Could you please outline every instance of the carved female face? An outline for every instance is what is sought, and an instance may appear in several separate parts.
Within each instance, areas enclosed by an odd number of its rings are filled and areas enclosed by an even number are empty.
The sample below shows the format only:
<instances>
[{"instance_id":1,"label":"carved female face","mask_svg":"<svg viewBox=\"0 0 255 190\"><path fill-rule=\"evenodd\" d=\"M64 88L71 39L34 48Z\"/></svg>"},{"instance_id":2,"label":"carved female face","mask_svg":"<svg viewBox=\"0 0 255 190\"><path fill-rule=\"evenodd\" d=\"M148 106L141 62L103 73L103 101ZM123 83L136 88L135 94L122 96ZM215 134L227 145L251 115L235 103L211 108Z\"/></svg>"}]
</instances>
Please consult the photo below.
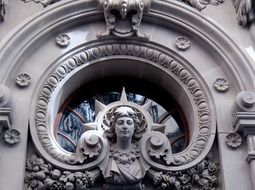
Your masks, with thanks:
<instances>
[{"instance_id":1,"label":"carved female face","mask_svg":"<svg viewBox=\"0 0 255 190\"><path fill-rule=\"evenodd\" d=\"M134 132L135 126L133 119L127 116L122 116L124 117L120 117L116 120L115 127L115 131L117 138L125 138L129 139L132 138Z\"/></svg>"}]
</instances>

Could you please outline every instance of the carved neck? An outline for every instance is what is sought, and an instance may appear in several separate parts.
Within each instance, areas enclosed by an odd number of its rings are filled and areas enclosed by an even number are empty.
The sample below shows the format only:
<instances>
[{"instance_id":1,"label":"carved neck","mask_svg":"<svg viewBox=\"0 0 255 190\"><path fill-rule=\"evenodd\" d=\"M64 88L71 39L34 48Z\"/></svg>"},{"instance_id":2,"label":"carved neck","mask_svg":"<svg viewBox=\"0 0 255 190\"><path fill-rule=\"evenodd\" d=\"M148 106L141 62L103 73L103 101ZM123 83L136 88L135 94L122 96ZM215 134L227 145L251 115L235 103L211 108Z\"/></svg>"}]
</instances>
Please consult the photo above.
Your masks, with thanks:
<instances>
[{"instance_id":1,"label":"carved neck","mask_svg":"<svg viewBox=\"0 0 255 190\"><path fill-rule=\"evenodd\" d=\"M117 142L116 147L118 150L127 151L129 151L131 147L132 139L131 138L129 139L117 138Z\"/></svg>"}]
</instances>

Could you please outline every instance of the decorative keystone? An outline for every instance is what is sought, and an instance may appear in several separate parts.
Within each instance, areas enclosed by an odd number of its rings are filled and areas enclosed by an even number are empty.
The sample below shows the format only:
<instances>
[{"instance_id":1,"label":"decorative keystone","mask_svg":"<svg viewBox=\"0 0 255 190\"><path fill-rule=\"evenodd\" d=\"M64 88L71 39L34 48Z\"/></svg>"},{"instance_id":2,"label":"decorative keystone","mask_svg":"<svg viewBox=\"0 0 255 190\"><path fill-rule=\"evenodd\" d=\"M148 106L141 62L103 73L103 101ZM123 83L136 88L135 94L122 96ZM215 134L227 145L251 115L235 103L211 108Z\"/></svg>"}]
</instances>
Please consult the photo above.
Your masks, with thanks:
<instances>
[{"instance_id":1,"label":"decorative keystone","mask_svg":"<svg viewBox=\"0 0 255 190\"><path fill-rule=\"evenodd\" d=\"M144 12L148 12L150 6L151 0L110 0L112 1L106 0L98 0L98 4L100 9L103 10L107 29L105 33L101 33L97 34L98 39L99 38L106 37L110 35L112 35L120 37L125 37L136 36L146 39L150 38L146 35L141 35L139 31L140 26L141 22Z\"/></svg>"}]
</instances>

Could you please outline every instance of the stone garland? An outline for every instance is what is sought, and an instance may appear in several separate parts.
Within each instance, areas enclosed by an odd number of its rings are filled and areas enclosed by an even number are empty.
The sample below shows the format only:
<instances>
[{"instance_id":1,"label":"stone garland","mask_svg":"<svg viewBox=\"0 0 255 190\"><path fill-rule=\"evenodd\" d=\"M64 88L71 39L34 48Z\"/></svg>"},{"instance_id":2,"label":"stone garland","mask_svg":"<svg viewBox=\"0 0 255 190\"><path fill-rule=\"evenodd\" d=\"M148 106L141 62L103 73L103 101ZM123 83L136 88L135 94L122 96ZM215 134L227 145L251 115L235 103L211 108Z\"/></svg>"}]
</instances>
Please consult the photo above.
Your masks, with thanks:
<instances>
[{"instance_id":1,"label":"stone garland","mask_svg":"<svg viewBox=\"0 0 255 190\"><path fill-rule=\"evenodd\" d=\"M129 44L112 44L110 45L103 45L87 49L77 54L60 64L55 70L47 79L42 86L37 104L35 122L36 120L36 130L40 141L45 150L54 158L64 163L74 164L73 157L67 156L61 153L52 143L51 137L48 133L46 120L47 116L47 108L52 94L59 82L63 80L69 73L81 65L100 58L117 55L124 55L141 58L157 63L166 68L175 75L188 90L192 96L197 107L198 121L198 128L193 142L189 149L185 154L173 155L173 161L174 165L182 165L190 162L196 159L204 149L208 141L211 131L211 115L208 104L203 91L199 84L186 68L169 56L162 52L141 45Z\"/></svg>"},{"instance_id":2,"label":"stone garland","mask_svg":"<svg viewBox=\"0 0 255 190\"><path fill-rule=\"evenodd\" d=\"M47 163L41 158L36 155L33 155L31 159L26 162L26 173L24 181L25 181L26 190L37 190L41 189L54 190L86 190L90 189L90 187L94 186L95 176L92 172L86 171L73 172L69 171L63 171L52 166L51 164Z\"/></svg>"},{"instance_id":3,"label":"stone garland","mask_svg":"<svg viewBox=\"0 0 255 190\"><path fill-rule=\"evenodd\" d=\"M41 158L36 155L32 155L30 160L26 161L26 171L24 180L25 184L26 190L36 190L40 189L57 190L87 190L93 188L96 178L97 174L89 171L79 171L75 172L67 171L63 171L54 167L50 164L46 162ZM207 158L195 166L194 166L186 170L179 171L159 172L152 170L149 171L150 175L148 175L152 178L155 189L160 190L170 189L175 190L214 190L218 189L219 181L219 164Z\"/></svg>"},{"instance_id":4,"label":"stone garland","mask_svg":"<svg viewBox=\"0 0 255 190\"><path fill-rule=\"evenodd\" d=\"M216 163L208 159L206 159L202 161L202 162L191 168L186 170L180 171L162 172L154 173L153 178L153 183L156 189L159 190L165 190L169 189L174 190L214 190L218 189L219 179L219 165Z\"/></svg>"}]
</instances>

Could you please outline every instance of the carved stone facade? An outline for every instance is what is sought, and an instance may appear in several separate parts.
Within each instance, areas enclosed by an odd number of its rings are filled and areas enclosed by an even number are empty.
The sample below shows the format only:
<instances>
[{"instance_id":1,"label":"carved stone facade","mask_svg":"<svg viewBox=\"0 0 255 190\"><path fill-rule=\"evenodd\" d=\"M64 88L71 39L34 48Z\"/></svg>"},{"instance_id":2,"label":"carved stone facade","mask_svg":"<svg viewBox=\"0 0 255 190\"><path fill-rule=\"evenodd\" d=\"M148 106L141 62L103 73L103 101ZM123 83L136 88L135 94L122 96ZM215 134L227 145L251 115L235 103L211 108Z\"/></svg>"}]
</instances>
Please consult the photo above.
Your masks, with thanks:
<instances>
[{"instance_id":1,"label":"carved stone facade","mask_svg":"<svg viewBox=\"0 0 255 190\"><path fill-rule=\"evenodd\" d=\"M255 77L254 73L255 47L252 41L252 29L254 25L254 2L247 0L234 1L210 0L184 0L180 1L160 0L35 0L8 1L2 0L0 4L0 18L1 22L0 37L0 167L5 173L0 175L0 189L16 190L20 189L29 190L58 189L62 190L105 189L134 189L213 190L239 190L240 186L246 190L255 189L255 184L251 177L255 175L255 139L254 134L255 114ZM242 28L236 24L235 12L240 24L248 27Z\"/></svg>"}]
</instances>

